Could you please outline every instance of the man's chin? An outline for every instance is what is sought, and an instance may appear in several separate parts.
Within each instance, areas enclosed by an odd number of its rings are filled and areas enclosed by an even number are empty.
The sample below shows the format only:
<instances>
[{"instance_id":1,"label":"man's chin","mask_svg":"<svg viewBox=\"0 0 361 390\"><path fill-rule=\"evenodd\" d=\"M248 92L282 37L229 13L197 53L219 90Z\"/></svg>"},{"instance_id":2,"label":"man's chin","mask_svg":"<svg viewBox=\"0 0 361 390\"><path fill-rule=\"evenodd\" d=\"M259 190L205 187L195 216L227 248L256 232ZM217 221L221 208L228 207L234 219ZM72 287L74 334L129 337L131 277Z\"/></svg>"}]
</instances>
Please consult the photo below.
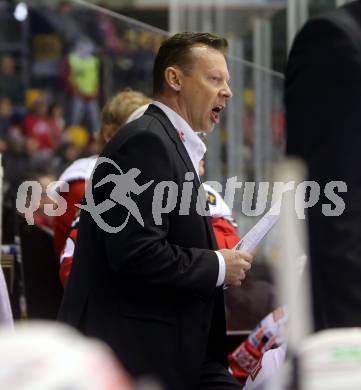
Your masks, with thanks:
<instances>
[{"instance_id":1,"label":"man's chin","mask_svg":"<svg viewBox=\"0 0 361 390\"><path fill-rule=\"evenodd\" d=\"M213 124L209 125L200 132L209 133L213 132L215 125L216 124L211 123Z\"/></svg>"}]
</instances>

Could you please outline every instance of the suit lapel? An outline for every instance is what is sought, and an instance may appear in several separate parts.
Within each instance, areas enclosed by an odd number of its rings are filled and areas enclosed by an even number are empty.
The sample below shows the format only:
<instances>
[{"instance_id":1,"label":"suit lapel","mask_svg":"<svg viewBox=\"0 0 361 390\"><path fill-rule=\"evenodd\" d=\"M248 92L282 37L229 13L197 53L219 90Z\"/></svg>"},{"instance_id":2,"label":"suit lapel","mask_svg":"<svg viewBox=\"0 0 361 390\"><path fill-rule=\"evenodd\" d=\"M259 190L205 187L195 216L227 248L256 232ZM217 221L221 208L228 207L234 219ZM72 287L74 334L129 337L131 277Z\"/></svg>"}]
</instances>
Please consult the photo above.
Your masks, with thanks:
<instances>
[{"instance_id":1,"label":"suit lapel","mask_svg":"<svg viewBox=\"0 0 361 390\"><path fill-rule=\"evenodd\" d=\"M162 123L163 127L170 138L175 144L177 150L180 156L188 170L188 172L193 172L194 176L194 182L197 193L201 192L203 194L199 198L202 205L202 209L209 211L207 200L205 193L198 177L198 173L195 170L192 162L182 140L181 139L176 130L168 118L163 111L154 105L150 105L145 114L153 116L157 119ZM214 235L210 216L207 216L203 218L205 222L210 242L213 248L216 249L218 248Z\"/></svg>"},{"instance_id":2,"label":"suit lapel","mask_svg":"<svg viewBox=\"0 0 361 390\"><path fill-rule=\"evenodd\" d=\"M195 172L193 164L190 158L182 140L181 139L176 130L164 112L154 105L150 105L148 109L145 114L148 114L158 119L162 124L166 132L175 144L178 152L181 158L185 164L189 172L193 172L195 179L194 181L198 189L200 182L198 178L198 174Z\"/></svg>"}]
</instances>

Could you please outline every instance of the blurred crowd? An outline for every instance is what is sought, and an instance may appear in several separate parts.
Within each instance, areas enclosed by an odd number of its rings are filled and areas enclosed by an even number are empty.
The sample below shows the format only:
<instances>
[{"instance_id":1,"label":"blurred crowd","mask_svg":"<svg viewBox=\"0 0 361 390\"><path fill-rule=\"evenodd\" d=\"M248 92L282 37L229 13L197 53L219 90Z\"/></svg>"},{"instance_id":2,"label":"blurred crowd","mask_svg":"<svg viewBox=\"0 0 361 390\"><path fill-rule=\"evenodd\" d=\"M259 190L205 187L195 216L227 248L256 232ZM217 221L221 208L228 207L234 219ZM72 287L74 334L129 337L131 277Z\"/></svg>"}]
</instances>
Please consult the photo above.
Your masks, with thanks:
<instances>
[{"instance_id":1,"label":"blurred crowd","mask_svg":"<svg viewBox=\"0 0 361 390\"><path fill-rule=\"evenodd\" d=\"M98 153L99 149L94 137L81 123L71 126L64 114L64 109L63 105L49 97L43 90L27 90L16 72L14 59L10 56L6 55L1 58L0 65L0 149L2 156L4 169L5 199L14 196L19 185L22 181L32 179L47 183L55 180L66 167L78 158Z\"/></svg>"},{"instance_id":2,"label":"blurred crowd","mask_svg":"<svg viewBox=\"0 0 361 390\"><path fill-rule=\"evenodd\" d=\"M74 7L69 1L60 1L56 8L34 7L29 9L29 33L31 40L31 48L29 58L25 60L18 53L0 52L0 150L4 172L4 202L9 205L13 204L19 184L25 180L36 180L43 184L56 180L66 168L76 160L98 154L101 146L97 141L97 134L100 124L100 109L107 99L116 92L129 86L149 93L150 80L153 60L162 38L127 25L115 23L114 18L104 13L97 13ZM40 217L35 222L51 228L52 222L48 218ZM9 18L13 17L9 9ZM94 17L98 18L94 24Z\"/></svg>"}]
</instances>

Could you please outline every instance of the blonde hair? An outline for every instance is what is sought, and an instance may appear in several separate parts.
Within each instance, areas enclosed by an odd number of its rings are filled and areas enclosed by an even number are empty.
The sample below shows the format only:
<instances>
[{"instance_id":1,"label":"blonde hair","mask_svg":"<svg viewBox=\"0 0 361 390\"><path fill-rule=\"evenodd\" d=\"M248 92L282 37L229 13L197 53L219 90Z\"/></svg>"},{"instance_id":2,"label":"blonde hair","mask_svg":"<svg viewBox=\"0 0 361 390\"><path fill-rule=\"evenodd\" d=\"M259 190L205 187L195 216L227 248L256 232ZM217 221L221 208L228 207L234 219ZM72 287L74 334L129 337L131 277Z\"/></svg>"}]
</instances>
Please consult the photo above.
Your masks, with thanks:
<instances>
[{"instance_id":1,"label":"blonde hair","mask_svg":"<svg viewBox=\"0 0 361 390\"><path fill-rule=\"evenodd\" d=\"M101 119L102 123L99 135L99 142L104 146L107 141L107 131L112 133L111 136L115 134L120 127L126 123L130 115L137 109L142 106L151 102L151 99L146 96L142 92L130 90L125 90L118 93L107 101L101 113Z\"/></svg>"}]
</instances>

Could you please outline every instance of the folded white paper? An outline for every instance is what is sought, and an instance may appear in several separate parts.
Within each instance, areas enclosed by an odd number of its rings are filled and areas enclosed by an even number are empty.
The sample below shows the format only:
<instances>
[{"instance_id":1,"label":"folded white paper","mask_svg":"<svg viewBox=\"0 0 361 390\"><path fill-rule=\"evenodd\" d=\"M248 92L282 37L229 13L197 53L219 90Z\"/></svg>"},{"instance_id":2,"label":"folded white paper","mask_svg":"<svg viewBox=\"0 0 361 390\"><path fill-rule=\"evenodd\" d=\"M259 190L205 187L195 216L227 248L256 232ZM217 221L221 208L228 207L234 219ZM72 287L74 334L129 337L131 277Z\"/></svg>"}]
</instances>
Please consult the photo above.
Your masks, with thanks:
<instances>
[{"instance_id":1,"label":"folded white paper","mask_svg":"<svg viewBox=\"0 0 361 390\"><path fill-rule=\"evenodd\" d=\"M278 220L280 216L280 210L281 202L277 201L270 209L256 224L252 229L248 231L244 237L239 241L233 249L236 250L254 251L258 245L275 224Z\"/></svg>"}]
</instances>

